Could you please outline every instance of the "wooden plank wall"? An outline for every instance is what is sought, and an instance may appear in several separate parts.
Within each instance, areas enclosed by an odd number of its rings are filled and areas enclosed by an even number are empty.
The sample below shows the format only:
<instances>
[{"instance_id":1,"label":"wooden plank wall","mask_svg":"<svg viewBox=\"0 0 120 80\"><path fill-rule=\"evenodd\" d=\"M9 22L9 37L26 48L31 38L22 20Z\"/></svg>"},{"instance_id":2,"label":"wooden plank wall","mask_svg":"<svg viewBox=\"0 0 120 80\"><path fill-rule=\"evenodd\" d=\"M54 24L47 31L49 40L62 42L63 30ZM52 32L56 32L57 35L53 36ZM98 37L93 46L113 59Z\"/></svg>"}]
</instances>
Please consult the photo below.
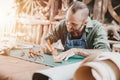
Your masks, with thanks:
<instances>
[{"instance_id":1,"label":"wooden plank wall","mask_svg":"<svg viewBox=\"0 0 120 80\"><path fill-rule=\"evenodd\" d=\"M40 20L34 20L32 21L27 23L19 22L21 21L17 22L14 33L16 34L16 39L22 41L31 42L36 44L40 44L41 43L41 39L46 35L47 35L47 32L48 34L50 30L54 28L54 26L58 23L56 22L50 22L47 20L42 20L44 21Z\"/></svg>"}]
</instances>

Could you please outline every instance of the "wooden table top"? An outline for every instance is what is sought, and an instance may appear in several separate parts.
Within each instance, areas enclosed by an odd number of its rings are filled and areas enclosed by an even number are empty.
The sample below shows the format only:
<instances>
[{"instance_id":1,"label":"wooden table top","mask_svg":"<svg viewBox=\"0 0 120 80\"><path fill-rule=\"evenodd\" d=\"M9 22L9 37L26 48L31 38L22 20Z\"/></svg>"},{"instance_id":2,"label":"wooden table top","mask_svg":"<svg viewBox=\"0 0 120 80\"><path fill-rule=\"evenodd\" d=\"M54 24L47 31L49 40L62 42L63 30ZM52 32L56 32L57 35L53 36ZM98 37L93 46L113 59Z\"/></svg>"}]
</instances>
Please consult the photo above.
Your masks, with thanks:
<instances>
[{"instance_id":1,"label":"wooden table top","mask_svg":"<svg viewBox=\"0 0 120 80\"><path fill-rule=\"evenodd\" d=\"M20 59L8 56L6 56L0 55L0 80L32 80L32 76L34 72L38 70L42 70L50 68L51 67L47 66L40 64L35 63L28 61L27 61Z\"/></svg>"}]
</instances>

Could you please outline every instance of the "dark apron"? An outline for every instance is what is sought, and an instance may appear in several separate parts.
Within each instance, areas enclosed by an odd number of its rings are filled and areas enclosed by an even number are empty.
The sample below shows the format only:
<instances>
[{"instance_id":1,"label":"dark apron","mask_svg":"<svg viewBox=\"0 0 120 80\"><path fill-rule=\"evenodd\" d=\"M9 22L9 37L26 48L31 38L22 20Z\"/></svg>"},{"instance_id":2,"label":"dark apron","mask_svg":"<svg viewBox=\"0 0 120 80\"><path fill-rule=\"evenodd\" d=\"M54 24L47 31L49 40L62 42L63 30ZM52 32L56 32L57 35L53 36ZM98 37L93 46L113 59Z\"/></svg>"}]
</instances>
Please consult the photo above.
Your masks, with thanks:
<instances>
[{"instance_id":1,"label":"dark apron","mask_svg":"<svg viewBox=\"0 0 120 80\"><path fill-rule=\"evenodd\" d=\"M71 39L69 38L70 34L71 33L67 33L67 36L64 48L66 49L64 50L67 50L73 48L87 48L86 36L86 32L85 31L80 39Z\"/></svg>"}]
</instances>

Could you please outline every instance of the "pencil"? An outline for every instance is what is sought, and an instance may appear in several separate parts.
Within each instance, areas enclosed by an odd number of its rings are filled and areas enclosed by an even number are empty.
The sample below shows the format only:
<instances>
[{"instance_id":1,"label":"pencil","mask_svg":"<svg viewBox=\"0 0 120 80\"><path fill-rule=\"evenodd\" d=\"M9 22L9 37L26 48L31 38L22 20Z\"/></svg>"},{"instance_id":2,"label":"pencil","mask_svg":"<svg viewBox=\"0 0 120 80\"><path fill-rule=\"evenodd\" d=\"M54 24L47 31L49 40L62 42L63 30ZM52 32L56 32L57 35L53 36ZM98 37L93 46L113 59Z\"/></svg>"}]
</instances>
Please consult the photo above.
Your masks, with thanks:
<instances>
[{"instance_id":1,"label":"pencil","mask_svg":"<svg viewBox=\"0 0 120 80\"><path fill-rule=\"evenodd\" d=\"M50 40L48 38L47 41L48 45L51 50L51 54L54 56L57 56L58 55L57 51L51 44Z\"/></svg>"}]
</instances>

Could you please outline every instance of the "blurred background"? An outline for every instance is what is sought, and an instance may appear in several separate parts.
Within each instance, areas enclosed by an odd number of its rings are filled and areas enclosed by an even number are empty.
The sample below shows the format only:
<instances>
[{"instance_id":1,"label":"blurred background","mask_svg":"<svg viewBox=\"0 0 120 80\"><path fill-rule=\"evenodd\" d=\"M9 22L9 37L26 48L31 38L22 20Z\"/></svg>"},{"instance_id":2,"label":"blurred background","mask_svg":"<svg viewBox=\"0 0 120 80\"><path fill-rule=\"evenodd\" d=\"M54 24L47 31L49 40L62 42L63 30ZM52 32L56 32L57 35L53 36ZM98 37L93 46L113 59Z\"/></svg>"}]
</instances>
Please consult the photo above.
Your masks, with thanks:
<instances>
[{"instance_id":1,"label":"blurred background","mask_svg":"<svg viewBox=\"0 0 120 80\"><path fill-rule=\"evenodd\" d=\"M65 17L65 14L68 8L75 0L0 0L0 38L1 36L0 41L17 41L15 40L21 41L32 42L30 43L40 44L41 42L41 40L50 30L54 28L57 23ZM108 34L108 38L109 40L118 41L119 43L120 39L120 0L78 0L84 2L88 7L90 11L90 14L89 14L91 18L97 20L101 22L105 28Z\"/></svg>"}]
</instances>

